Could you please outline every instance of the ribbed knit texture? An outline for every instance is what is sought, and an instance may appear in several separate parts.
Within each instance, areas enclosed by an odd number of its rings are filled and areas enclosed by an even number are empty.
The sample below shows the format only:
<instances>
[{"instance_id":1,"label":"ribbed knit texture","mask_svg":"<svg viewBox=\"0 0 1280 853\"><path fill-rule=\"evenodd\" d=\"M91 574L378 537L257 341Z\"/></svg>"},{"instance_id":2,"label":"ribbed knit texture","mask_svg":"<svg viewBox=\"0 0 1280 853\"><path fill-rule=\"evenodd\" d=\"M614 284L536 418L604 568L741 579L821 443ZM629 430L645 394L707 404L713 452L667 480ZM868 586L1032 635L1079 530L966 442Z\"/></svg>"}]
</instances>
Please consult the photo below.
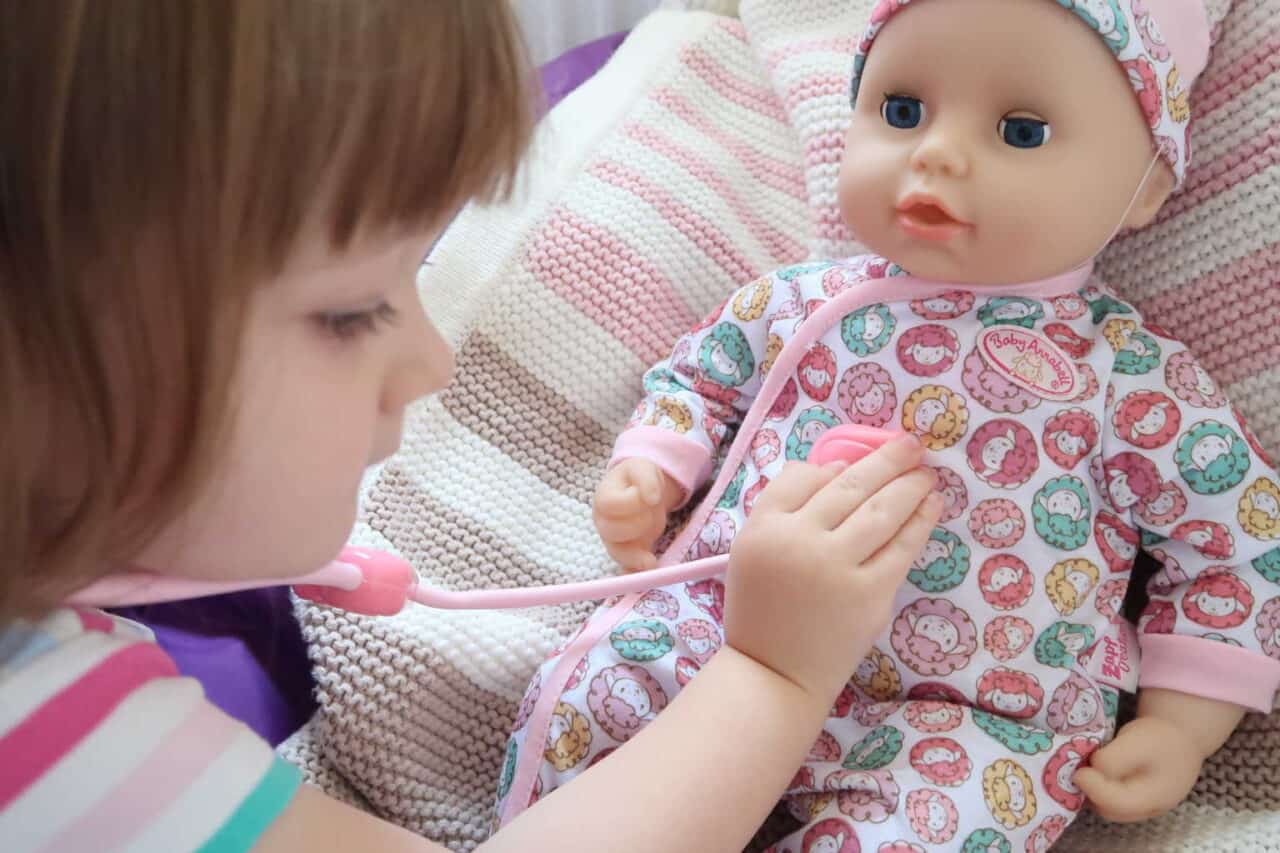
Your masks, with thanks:
<instances>
[{"instance_id":1,"label":"ribbed knit texture","mask_svg":"<svg viewBox=\"0 0 1280 853\"><path fill-rule=\"evenodd\" d=\"M402 452L367 479L357 541L397 551L413 562L426 582L461 589L562 582L600 576L613 571L591 527L589 501L615 437L640 396L640 373L743 281L809 254L832 256L858 251L839 222L833 192L847 107L849 61L872 0L741 0L741 21L700 13L665 11L640 24L607 68L558 106L543 127L519 197L507 206L465 211L439 246L421 284L428 309L459 352L457 377L447 393L410 409ZM508 613L441 613L414 606L392 619L358 617L299 602L298 609L317 681L320 712L282 751L325 789L458 850L471 850L487 835L507 731L534 667L580 624L594 604ZM1225 2L1210 3L1218 28L1214 59L1194 95L1193 162L1186 187L1148 230L1119 239L1103 258L1102 273L1156 322L1176 332L1226 386L1270 451L1280 450L1280 0L1239 0L1224 21ZM1251 717L1205 771L1190 800L1167 818L1129 828L1085 818L1055 849L1083 851L1280 851L1280 718Z\"/></svg>"}]
</instances>

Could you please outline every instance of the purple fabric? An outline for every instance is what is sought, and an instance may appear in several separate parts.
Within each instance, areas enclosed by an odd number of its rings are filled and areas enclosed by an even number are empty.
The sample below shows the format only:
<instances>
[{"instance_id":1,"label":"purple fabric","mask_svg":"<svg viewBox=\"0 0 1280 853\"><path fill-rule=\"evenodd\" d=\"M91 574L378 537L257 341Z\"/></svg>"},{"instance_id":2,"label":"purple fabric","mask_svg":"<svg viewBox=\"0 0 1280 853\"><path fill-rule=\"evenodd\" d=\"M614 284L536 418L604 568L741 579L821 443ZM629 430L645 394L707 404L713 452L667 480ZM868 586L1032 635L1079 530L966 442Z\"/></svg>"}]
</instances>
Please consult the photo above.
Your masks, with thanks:
<instances>
[{"instance_id":1,"label":"purple fabric","mask_svg":"<svg viewBox=\"0 0 1280 853\"><path fill-rule=\"evenodd\" d=\"M292 703L288 701L271 673L258 662L245 642L253 637L207 636L157 624L154 629L159 644L179 665L183 674L196 678L204 686L207 698L215 705L240 719L274 746L282 741L304 722L314 703L308 688Z\"/></svg>"},{"instance_id":2,"label":"purple fabric","mask_svg":"<svg viewBox=\"0 0 1280 853\"><path fill-rule=\"evenodd\" d=\"M286 588L270 588L171 603L120 609L119 614L152 627L160 646L172 657L181 673L199 679L212 703L250 726L274 746L299 727L314 712L313 683L304 642L290 605Z\"/></svg>"},{"instance_id":3,"label":"purple fabric","mask_svg":"<svg viewBox=\"0 0 1280 853\"><path fill-rule=\"evenodd\" d=\"M291 608L287 590L278 587L173 603L121 609L118 613L152 627L162 648L174 659L180 672L200 680L211 702L248 725L275 746L308 719L316 707L312 693L314 686L305 646ZM626 36L620 32L570 50L540 70L548 110L605 64Z\"/></svg>"},{"instance_id":4,"label":"purple fabric","mask_svg":"<svg viewBox=\"0 0 1280 853\"><path fill-rule=\"evenodd\" d=\"M624 32L614 34L572 49L542 67L541 78L546 100L547 109L551 108L603 66L626 37Z\"/></svg>"}]
</instances>

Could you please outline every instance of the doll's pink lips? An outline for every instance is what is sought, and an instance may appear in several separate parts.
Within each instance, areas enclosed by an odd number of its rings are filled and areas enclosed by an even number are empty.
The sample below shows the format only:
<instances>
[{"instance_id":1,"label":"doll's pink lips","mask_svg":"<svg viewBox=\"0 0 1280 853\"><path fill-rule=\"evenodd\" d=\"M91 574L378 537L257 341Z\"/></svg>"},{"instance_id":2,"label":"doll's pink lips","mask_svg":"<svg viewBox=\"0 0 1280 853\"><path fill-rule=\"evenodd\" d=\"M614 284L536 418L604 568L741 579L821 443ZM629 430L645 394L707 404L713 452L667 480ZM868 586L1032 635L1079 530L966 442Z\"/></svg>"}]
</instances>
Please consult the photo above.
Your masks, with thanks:
<instances>
[{"instance_id":1,"label":"doll's pink lips","mask_svg":"<svg viewBox=\"0 0 1280 853\"><path fill-rule=\"evenodd\" d=\"M912 193L902 199L896 207L898 224L909 236L931 241L946 242L972 226L960 220L950 212L944 204L935 198L924 194Z\"/></svg>"}]
</instances>

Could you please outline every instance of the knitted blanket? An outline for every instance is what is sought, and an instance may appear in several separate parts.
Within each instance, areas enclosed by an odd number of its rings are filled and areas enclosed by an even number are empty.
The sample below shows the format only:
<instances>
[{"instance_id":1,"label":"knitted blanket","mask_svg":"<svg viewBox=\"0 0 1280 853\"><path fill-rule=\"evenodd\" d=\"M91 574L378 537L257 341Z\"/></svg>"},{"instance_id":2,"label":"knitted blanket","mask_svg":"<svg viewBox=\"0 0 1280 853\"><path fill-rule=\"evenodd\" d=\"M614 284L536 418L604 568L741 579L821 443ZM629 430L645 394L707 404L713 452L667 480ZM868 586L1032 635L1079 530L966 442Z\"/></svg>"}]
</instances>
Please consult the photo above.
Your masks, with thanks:
<instances>
[{"instance_id":1,"label":"knitted blanket","mask_svg":"<svg viewBox=\"0 0 1280 853\"><path fill-rule=\"evenodd\" d=\"M449 391L410 409L402 452L367 478L356 541L396 551L414 563L426 582L457 589L553 583L598 577L613 571L591 527L589 502L614 438L640 396L639 376L677 337L742 282L786 262L859 251L840 224L834 194L852 50L872 0L742 0L740 19L688 11L660 11L639 26L604 70L558 106L544 123L516 202L462 213L424 269L420 289L430 312L458 352L458 374ZM318 687L319 713L282 751L326 790L460 851L486 838L506 734L533 668L587 616L593 604L500 613L446 613L413 606L394 618L369 618L297 603ZM1194 161L1186 187L1147 230L1118 239L1104 256L1100 271L1154 321L1176 332L1227 388L1268 449L1280 450L1280 0L1212 4L1217 40L1213 62L1195 93ZM1060 843L1063 851L1280 850L1280 716L1251 716L1207 767L1189 801L1161 820L1124 828L1085 816Z\"/></svg>"}]
</instances>

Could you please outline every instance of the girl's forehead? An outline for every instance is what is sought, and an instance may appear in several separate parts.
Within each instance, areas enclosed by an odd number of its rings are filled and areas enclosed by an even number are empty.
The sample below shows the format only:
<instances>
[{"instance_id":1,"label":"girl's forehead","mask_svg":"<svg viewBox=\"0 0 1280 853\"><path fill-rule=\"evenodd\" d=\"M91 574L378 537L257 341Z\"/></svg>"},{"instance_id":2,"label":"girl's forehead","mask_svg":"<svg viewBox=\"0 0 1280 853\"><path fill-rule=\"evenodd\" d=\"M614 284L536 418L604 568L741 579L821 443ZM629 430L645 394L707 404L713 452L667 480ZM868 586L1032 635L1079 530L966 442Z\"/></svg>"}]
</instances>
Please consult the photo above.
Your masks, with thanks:
<instances>
[{"instance_id":1,"label":"girl's forehead","mask_svg":"<svg viewBox=\"0 0 1280 853\"><path fill-rule=\"evenodd\" d=\"M422 229L409 233L359 235L340 248L319 234L302 238L277 281L289 289L301 289L313 294L322 294L329 290L336 296L360 287L376 289L387 286L387 276L407 271L411 274L422 260L437 235L433 229Z\"/></svg>"}]
</instances>

